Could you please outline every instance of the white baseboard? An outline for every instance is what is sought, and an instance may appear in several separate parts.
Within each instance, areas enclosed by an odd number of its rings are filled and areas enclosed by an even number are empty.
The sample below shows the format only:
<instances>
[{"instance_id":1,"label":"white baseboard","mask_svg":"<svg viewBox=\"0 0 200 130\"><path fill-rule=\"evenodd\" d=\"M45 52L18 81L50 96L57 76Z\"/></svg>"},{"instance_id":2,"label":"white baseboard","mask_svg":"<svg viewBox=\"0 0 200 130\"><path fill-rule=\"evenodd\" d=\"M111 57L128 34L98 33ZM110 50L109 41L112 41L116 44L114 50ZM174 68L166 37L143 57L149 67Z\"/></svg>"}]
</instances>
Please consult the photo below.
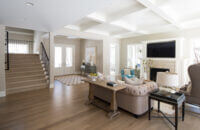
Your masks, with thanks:
<instances>
[{"instance_id":1,"label":"white baseboard","mask_svg":"<svg viewBox=\"0 0 200 130\"><path fill-rule=\"evenodd\" d=\"M6 95L6 91L0 91L0 97L5 97Z\"/></svg>"}]
</instances>

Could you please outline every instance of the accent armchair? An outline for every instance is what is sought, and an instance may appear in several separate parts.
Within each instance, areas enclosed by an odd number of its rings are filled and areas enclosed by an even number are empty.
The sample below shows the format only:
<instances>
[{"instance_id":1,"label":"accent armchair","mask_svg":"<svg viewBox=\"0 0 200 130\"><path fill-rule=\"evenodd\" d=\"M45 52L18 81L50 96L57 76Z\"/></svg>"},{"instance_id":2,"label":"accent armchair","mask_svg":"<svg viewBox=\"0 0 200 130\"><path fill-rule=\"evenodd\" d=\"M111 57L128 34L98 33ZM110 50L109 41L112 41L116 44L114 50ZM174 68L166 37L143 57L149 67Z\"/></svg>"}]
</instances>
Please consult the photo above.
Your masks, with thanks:
<instances>
[{"instance_id":1,"label":"accent armchair","mask_svg":"<svg viewBox=\"0 0 200 130\"><path fill-rule=\"evenodd\" d=\"M186 97L186 102L192 104L196 105L200 105L200 63L199 63L197 64L196 64L189 66L188 71L189 76L191 81L187 86L183 87L180 91L184 93L185 93Z\"/></svg>"},{"instance_id":2,"label":"accent armchair","mask_svg":"<svg viewBox=\"0 0 200 130\"><path fill-rule=\"evenodd\" d=\"M131 78L135 77L135 73L134 69L122 69L121 72L121 76L123 81L125 77L130 78Z\"/></svg>"}]
</instances>

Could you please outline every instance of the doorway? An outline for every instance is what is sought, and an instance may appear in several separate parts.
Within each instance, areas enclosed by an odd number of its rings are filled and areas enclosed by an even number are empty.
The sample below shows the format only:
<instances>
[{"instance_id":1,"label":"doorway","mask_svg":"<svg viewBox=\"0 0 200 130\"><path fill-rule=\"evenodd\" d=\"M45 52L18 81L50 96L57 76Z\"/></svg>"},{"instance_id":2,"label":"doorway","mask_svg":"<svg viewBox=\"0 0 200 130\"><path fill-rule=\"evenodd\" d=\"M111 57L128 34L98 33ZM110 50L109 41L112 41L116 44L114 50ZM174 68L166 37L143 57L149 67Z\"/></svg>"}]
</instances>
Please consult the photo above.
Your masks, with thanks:
<instances>
[{"instance_id":1,"label":"doorway","mask_svg":"<svg viewBox=\"0 0 200 130\"><path fill-rule=\"evenodd\" d=\"M65 75L74 74L75 72L75 49L74 45L56 45L55 48L55 65L54 63L55 71L55 75L57 76L61 75Z\"/></svg>"}]
</instances>

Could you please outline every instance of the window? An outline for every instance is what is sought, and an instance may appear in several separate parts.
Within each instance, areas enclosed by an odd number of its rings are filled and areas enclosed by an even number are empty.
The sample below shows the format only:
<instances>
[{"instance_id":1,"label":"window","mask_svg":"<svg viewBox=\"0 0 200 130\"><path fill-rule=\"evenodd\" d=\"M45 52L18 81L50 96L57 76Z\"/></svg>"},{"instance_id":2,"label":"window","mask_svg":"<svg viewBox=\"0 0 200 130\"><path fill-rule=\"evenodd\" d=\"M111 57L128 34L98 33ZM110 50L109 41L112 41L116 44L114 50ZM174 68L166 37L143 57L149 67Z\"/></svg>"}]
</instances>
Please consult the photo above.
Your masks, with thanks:
<instances>
[{"instance_id":1,"label":"window","mask_svg":"<svg viewBox=\"0 0 200 130\"><path fill-rule=\"evenodd\" d=\"M66 67L72 67L72 62L73 60L72 59L73 57L72 52L73 54L72 49L71 47L66 47Z\"/></svg>"},{"instance_id":2,"label":"window","mask_svg":"<svg viewBox=\"0 0 200 130\"><path fill-rule=\"evenodd\" d=\"M116 46L113 44L111 44L110 49L110 73L111 75L115 75L116 68L115 64L116 66L116 60L115 62L116 56Z\"/></svg>"},{"instance_id":3,"label":"window","mask_svg":"<svg viewBox=\"0 0 200 130\"><path fill-rule=\"evenodd\" d=\"M62 48L60 47L55 47L55 67L58 68L62 67Z\"/></svg>"},{"instance_id":4,"label":"window","mask_svg":"<svg viewBox=\"0 0 200 130\"><path fill-rule=\"evenodd\" d=\"M128 62L127 60L128 64L127 62L128 67L135 67L135 63L137 62L135 62L136 56L136 51L135 53L136 49L135 45L128 45L128 60L127 58Z\"/></svg>"},{"instance_id":5,"label":"window","mask_svg":"<svg viewBox=\"0 0 200 130\"><path fill-rule=\"evenodd\" d=\"M140 64L142 56L142 45L135 44L137 45L128 45L127 48L127 67L136 68L134 67L138 64Z\"/></svg>"},{"instance_id":6,"label":"window","mask_svg":"<svg viewBox=\"0 0 200 130\"><path fill-rule=\"evenodd\" d=\"M29 46L30 45L26 44L21 43L23 44L19 43L9 43L9 53L17 53L28 54L29 52Z\"/></svg>"},{"instance_id":7,"label":"window","mask_svg":"<svg viewBox=\"0 0 200 130\"><path fill-rule=\"evenodd\" d=\"M192 39L193 45L192 50L193 48L192 53L193 51L192 56L193 58L191 59L195 60L192 62L197 63L199 63L200 61L200 43L199 45L200 39L193 39L193 41Z\"/></svg>"}]
</instances>

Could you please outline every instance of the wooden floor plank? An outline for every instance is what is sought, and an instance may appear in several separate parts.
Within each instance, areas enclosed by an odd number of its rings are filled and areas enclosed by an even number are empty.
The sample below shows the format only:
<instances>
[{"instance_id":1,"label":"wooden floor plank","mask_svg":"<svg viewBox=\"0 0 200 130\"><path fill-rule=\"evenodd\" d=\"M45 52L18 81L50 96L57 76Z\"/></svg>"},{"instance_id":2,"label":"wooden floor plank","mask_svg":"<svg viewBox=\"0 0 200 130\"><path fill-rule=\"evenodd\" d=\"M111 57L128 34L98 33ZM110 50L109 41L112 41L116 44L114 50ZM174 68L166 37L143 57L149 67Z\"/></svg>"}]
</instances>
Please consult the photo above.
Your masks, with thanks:
<instances>
[{"instance_id":1,"label":"wooden floor plank","mask_svg":"<svg viewBox=\"0 0 200 130\"><path fill-rule=\"evenodd\" d=\"M88 84L81 84L73 86L64 86L59 82L55 81L55 89L44 89L10 95L6 97L0 99L0 130L35 130L39 129L44 130L104 130L113 130L111 129L120 130L159 130L170 130L174 128L164 119L152 119L150 122L148 119L147 114L137 119L133 117L133 115L120 109L120 116L111 120L106 116L107 114L106 112L92 105L85 105L85 101L87 100L88 92ZM198 130L200 125L200 116L187 111L185 117L185 122L179 121L179 130Z\"/></svg>"}]
</instances>

